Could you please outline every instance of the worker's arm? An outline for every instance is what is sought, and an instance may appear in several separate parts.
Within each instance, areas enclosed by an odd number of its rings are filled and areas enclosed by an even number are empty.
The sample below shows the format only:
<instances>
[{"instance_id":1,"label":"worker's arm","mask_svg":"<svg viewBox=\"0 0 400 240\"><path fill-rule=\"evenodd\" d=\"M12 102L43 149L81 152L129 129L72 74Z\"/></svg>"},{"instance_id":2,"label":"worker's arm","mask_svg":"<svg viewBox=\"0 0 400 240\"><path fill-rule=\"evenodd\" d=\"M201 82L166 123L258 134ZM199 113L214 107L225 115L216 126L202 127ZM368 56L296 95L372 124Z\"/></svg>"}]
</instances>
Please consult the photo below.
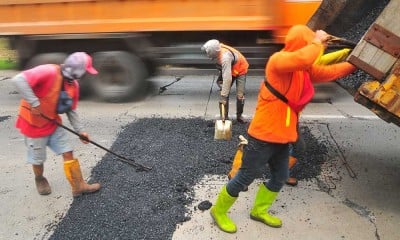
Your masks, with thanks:
<instances>
[{"instance_id":1,"label":"worker's arm","mask_svg":"<svg viewBox=\"0 0 400 240\"><path fill-rule=\"evenodd\" d=\"M23 99L29 103L32 107L36 107L40 105L39 99L38 98L34 93L31 87L28 83L26 79L23 74L20 73L11 79L13 84L21 95Z\"/></svg>"},{"instance_id":2,"label":"worker's arm","mask_svg":"<svg viewBox=\"0 0 400 240\"><path fill-rule=\"evenodd\" d=\"M231 53L227 52L221 57L221 70L223 82L222 86L221 95L221 96L228 97L229 95L232 83L232 71L231 73L232 66L232 62L234 58Z\"/></svg>"},{"instance_id":3,"label":"worker's arm","mask_svg":"<svg viewBox=\"0 0 400 240\"><path fill-rule=\"evenodd\" d=\"M76 110L71 110L66 113L69 121L71 124L74 130L79 133L82 137L80 140L84 143L87 144L89 139L89 135L87 133L84 129L84 127L80 120L79 116Z\"/></svg>"},{"instance_id":4,"label":"worker's arm","mask_svg":"<svg viewBox=\"0 0 400 240\"><path fill-rule=\"evenodd\" d=\"M328 65L313 65L310 72L310 76L312 81L315 82L326 82L335 80L346 76L352 73L357 69L355 66L348 62L342 62L340 63Z\"/></svg>"}]
</instances>

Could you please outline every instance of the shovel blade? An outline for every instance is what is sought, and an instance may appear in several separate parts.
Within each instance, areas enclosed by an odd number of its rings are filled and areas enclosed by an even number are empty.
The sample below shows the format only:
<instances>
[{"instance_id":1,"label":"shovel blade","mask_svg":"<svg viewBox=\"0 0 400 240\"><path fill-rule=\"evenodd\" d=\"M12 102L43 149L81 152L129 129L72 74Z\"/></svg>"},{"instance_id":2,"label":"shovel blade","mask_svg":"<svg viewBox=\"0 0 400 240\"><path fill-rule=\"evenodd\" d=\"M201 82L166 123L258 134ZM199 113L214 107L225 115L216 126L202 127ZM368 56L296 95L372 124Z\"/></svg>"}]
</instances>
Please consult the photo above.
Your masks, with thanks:
<instances>
[{"instance_id":1,"label":"shovel blade","mask_svg":"<svg viewBox=\"0 0 400 240\"><path fill-rule=\"evenodd\" d=\"M232 136L232 122L229 120L224 120L226 121L220 120L216 120L215 125L215 130L214 139L219 140L230 140Z\"/></svg>"}]
</instances>

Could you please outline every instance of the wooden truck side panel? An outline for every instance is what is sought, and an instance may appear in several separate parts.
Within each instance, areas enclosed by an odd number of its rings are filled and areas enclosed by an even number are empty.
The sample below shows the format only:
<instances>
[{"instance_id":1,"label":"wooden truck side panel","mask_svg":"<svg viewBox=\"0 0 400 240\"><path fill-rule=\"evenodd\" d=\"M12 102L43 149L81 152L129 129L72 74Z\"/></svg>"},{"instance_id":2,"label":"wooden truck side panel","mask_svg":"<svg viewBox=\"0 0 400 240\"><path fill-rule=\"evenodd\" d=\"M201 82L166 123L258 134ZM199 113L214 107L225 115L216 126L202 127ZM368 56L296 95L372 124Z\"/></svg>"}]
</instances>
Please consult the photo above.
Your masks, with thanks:
<instances>
[{"instance_id":1,"label":"wooden truck side panel","mask_svg":"<svg viewBox=\"0 0 400 240\"><path fill-rule=\"evenodd\" d=\"M365 106L375 113L381 118L388 122L392 122L400 127L400 33L400 26L398 23L400 19L398 12L400 11L400 0L391 0L357 45L349 57L348 61L352 63L375 78L375 80L364 82L359 88L355 95L355 101Z\"/></svg>"}]
</instances>

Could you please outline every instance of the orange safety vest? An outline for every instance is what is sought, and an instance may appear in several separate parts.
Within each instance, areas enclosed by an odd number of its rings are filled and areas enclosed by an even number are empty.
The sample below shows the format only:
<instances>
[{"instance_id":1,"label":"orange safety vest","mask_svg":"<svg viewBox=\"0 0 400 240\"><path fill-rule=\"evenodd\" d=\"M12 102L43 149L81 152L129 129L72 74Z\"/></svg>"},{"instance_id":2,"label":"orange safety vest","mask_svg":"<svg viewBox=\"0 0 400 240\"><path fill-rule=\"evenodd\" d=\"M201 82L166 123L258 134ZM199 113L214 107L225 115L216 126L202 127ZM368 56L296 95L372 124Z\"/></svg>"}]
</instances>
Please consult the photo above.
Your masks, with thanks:
<instances>
[{"instance_id":1,"label":"orange safety vest","mask_svg":"<svg viewBox=\"0 0 400 240\"><path fill-rule=\"evenodd\" d=\"M44 115L51 119L55 119L57 122L61 122L61 117L56 113L56 108L59 96L61 90L62 78L62 74L57 74L57 76L54 80L53 84L46 95L39 99L40 105L41 110ZM31 112L31 105L26 101L23 98L20 103L19 110L19 116L25 120L30 124L37 127L42 127L50 122L46 119L39 115L33 115ZM60 66L55 65L59 73L60 71Z\"/></svg>"},{"instance_id":2,"label":"orange safety vest","mask_svg":"<svg viewBox=\"0 0 400 240\"><path fill-rule=\"evenodd\" d=\"M232 66L231 72L233 77L237 77L237 76L246 74L248 70L249 65L246 59L240 52L233 48L224 44L221 44L221 55L220 53L219 58L227 51L231 52L234 54L234 58L236 58L236 56L238 56L238 59L234 59L237 61Z\"/></svg>"}]
</instances>

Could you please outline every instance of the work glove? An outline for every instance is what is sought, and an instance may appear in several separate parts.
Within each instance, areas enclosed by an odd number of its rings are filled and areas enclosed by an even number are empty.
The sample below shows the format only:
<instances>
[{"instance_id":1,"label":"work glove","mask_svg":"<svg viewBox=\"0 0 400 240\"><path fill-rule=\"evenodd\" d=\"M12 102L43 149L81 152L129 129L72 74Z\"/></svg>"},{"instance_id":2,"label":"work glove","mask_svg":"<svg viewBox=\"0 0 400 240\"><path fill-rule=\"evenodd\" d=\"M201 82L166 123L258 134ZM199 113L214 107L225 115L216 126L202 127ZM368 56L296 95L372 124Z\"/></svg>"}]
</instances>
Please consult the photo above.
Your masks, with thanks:
<instances>
[{"instance_id":1,"label":"work glove","mask_svg":"<svg viewBox=\"0 0 400 240\"><path fill-rule=\"evenodd\" d=\"M343 49L325 54L320 56L314 63L314 64L321 65L328 65L338 63L343 61L347 58L351 51L351 49L347 48L345 48Z\"/></svg>"},{"instance_id":2,"label":"work glove","mask_svg":"<svg viewBox=\"0 0 400 240\"><path fill-rule=\"evenodd\" d=\"M248 140L246 138L245 139L243 135L239 135L239 139L240 141L238 145L238 146L243 145L247 145L248 144Z\"/></svg>"}]
</instances>

